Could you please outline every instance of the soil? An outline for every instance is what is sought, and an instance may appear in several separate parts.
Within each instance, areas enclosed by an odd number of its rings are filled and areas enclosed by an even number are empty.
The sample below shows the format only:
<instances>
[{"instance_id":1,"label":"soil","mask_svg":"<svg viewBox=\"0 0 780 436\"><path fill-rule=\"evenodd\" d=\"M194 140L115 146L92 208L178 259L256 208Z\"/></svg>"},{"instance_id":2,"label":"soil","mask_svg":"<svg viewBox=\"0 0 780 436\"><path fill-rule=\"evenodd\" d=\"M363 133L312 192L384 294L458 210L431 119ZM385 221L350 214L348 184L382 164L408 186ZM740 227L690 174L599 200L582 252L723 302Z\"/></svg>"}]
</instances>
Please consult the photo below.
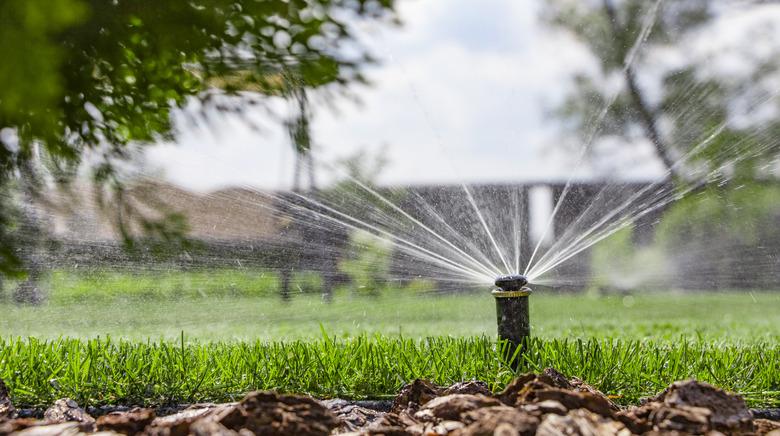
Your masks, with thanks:
<instances>
[{"instance_id":1,"label":"soil","mask_svg":"<svg viewBox=\"0 0 780 436\"><path fill-rule=\"evenodd\" d=\"M0 435L79 435L83 434L184 436L189 435L323 435L334 434L357 435L503 435L654 435L723 434L780 436L780 421L765 418L772 414L752 414L740 396L728 393L709 384L689 380L674 383L661 393L637 406L622 409L600 392L577 378L568 378L553 369L548 369L540 374L526 374L515 379L500 393L492 394L485 383L473 381L444 387L422 380L416 380L402 388L392 403L372 402L356 403L338 399L320 401L310 397L269 392L252 392L237 403L196 405L165 410L142 408L114 410L94 417L69 398L58 400L38 418L19 417L11 402L6 387L0 380Z\"/></svg>"}]
</instances>

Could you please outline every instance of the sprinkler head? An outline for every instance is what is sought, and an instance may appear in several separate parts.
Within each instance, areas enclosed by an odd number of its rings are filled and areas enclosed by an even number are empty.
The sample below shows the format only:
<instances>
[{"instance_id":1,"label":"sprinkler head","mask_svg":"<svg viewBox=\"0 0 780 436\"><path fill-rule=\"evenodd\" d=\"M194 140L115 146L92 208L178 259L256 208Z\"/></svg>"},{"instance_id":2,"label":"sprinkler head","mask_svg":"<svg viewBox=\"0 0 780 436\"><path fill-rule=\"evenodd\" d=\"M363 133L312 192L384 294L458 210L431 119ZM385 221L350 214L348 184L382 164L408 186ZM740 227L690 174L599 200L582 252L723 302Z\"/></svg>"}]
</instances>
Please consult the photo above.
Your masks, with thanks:
<instances>
[{"instance_id":1,"label":"sprinkler head","mask_svg":"<svg viewBox=\"0 0 780 436\"><path fill-rule=\"evenodd\" d=\"M497 277L495 281L495 285L502 290L507 292L518 291L524 287L528 282L527 278L523 275L516 274L518 275L506 275Z\"/></svg>"}]
</instances>

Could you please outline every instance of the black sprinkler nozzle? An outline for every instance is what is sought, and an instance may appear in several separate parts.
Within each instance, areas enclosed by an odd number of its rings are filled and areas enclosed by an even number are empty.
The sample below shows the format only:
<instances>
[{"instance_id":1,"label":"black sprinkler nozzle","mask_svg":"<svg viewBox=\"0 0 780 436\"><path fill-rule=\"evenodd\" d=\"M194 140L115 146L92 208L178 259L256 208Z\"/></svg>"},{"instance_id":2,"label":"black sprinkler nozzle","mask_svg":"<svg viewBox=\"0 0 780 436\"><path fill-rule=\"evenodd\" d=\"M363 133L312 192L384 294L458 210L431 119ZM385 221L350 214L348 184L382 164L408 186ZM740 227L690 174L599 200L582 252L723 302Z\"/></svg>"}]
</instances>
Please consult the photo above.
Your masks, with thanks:
<instances>
[{"instance_id":1,"label":"black sprinkler nozzle","mask_svg":"<svg viewBox=\"0 0 780 436\"><path fill-rule=\"evenodd\" d=\"M524 275L516 274L518 275L509 275L499 276L495 281L495 285L499 288L504 291L518 291L529 283L527 279Z\"/></svg>"},{"instance_id":2,"label":"black sprinkler nozzle","mask_svg":"<svg viewBox=\"0 0 780 436\"><path fill-rule=\"evenodd\" d=\"M507 345L505 358L509 361L512 368L516 370L521 360L520 356L525 348L525 344L530 336L529 302L528 298L532 290L524 286L529 282L524 275L507 275L496 278L495 283L497 287L492 293L496 300L498 331L499 339L505 341Z\"/></svg>"}]
</instances>

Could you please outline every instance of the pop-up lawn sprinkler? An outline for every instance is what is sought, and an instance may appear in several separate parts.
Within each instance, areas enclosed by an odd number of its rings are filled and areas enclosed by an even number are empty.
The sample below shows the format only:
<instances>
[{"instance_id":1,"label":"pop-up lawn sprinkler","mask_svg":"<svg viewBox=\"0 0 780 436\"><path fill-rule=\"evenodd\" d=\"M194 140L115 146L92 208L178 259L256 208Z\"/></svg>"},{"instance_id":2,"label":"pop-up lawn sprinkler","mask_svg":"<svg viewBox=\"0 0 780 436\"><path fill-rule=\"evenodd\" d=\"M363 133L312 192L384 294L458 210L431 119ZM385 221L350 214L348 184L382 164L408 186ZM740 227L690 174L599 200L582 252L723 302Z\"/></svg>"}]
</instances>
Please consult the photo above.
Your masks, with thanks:
<instances>
[{"instance_id":1,"label":"pop-up lawn sprinkler","mask_svg":"<svg viewBox=\"0 0 780 436\"><path fill-rule=\"evenodd\" d=\"M528 282L526 277L522 275L507 275L498 277L495 281L496 288L491 292L496 300L498 332L499 339L507 342L508 347L506 357L511 358L519 347L520 352L511 363L512 367L516 369L526 340L530 337L529 302L529 296L532 291L526 286Z\"/></svg>"}]
</instances>

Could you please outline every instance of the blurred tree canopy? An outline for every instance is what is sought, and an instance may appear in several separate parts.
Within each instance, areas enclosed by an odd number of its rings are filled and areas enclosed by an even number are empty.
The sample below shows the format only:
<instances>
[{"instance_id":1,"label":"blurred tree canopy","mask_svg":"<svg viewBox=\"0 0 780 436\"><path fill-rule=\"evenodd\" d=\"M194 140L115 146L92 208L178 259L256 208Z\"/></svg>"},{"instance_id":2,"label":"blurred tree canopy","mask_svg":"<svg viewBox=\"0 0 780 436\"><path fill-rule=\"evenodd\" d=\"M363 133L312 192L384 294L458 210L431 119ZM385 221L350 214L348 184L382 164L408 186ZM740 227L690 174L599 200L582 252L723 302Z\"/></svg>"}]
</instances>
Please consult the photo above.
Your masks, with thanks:
<instances>
[{"instance_id":1,"label":"blurred tree canopy","mask_svg":"<svg viewBox=\"0 0 780 436\"><path fill-rule=\"evenodd\" d=\"M573 88L556 113L575 134L584 141L593 140L592 153L598 154L599 146L608 147L606 140L615 139L619 147L634 147L643 142L652 144L656 156L667 170L669 177L681 182L691 178L690 169L709 171L727 170L727 177L753 178L767 175L766 161L779 153L775 138L780 130L780 120L776 116L768 120L760 115L761 104L778 110L777 99L771 99L780 67L776 56L767 56L755 62L750 73L744 76L717 74L709 59L692 56L687 41L713 22L717 15L715 3L707 0L648 1L642 0L602 0L586 1L557 0L547 3L542 16L547 23L572 35L590 51L598 68L595 73L579 73L574 78ZM658 61L675 50L686 60L684 64L664 65ZM688 167L677 162L682 159L694 163Z\"/></svg>"},{"instance_id":2,"label":"blurred tree canopy","mask_svg":"<svg viewBox=\"0 0 780 436\"><path fill-rule=\"evenodd\" d=\"M294 96L303 88L321 88L344 92L350 84L366 82L360 68L373 59L360 43L351 24L360 19L388 23L395 22L394 0L205 0L176 1L142 0L5 0L0 3L0 90L0 185L3 202L9 202L21 192L32 196L44 182L66 185L86 160L92 168L91 176L110 203L122 202L124 190L119 162L130 158L141 146L176 136L170 112L197 99L204 108L240 113L247 104L263 104L265 96ZM19 272L23 266L17 252L19 212L12 207L0 208L0 273ZM180 220L143 218L140 225L146 230L170 237L182 228ZM127 219L134 211L129 207L115 207L119 228L128 242L133 240L127 231ZM167 228L165 222L174 222L175 229Z\"/></svg>"},{"instance_id":3,"label":"blurred tree canopy","mask_svg":"<svg viewBox=\"0 0 780 436\"><path fill-rule=\"evenodd\" d=\"M666 169L668 178L678 186L696 187L696 192L670 205L657 229L656 241L677 271L676 285L701 284L703 278L718 286L751 287L778 281L777 260L780 253L780 207L777 181L780 129L779 106L775 86L780 76L779 49L775 48L773 53L738 59L740 73L725 73L713 67L715 56L728 56L734 53L716 53L706 57L698 56L687 43L718 18L718 3L705 0L679 0L675 1L613 0L575 1L557 0L547 5L542 17L553 27L567 31L590 51L597 65L597 71L575 75L572 89L556 113L579 138L593 139L592 154L598 159L598 147L634 148L641 143L651 143L656 156ZM668 66L658 61L676 51L684 61ZM750 39L739 52L751 53ZM618 251L614 258L626 257Z\"/></svg>"}]
</instances>

